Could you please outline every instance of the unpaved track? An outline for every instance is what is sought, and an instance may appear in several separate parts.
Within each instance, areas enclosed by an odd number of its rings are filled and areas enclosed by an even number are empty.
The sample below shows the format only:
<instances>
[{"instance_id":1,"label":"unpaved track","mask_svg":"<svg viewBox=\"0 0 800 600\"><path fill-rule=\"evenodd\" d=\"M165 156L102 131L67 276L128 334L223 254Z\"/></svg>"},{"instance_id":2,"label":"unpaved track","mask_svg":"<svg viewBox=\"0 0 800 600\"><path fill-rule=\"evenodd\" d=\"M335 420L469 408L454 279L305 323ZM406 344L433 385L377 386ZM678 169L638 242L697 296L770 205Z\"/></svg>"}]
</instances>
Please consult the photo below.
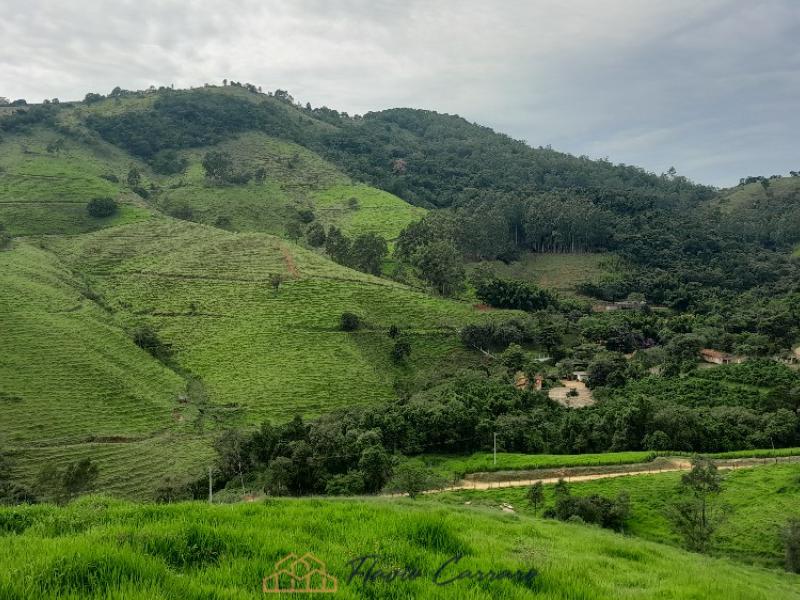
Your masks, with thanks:
<instances>
[{"instance_id":1,"label":"unpaved track","mask_svg":"<svg viewBox=\"0 0 800 600\"><path fill-rule=\"evenodd\" d=\"M463 479L458 485L422 492L426 494L464 490L485 490L515 487L523 487L532 485L537 482L548 484L556 483L562 479L568 482L579 482L628 476L649 475L667 472L688 471L691 467L691 462L686 459L675 458L664 462L656 463L644 463L625 465L630 470L620 470L620 466L603 468L598 466L592 473L586 473L586 468L543 469L545 476L522 479L502 479L495 481L482 481L474 479ZM725 459L713 461L720 470L730 470L785 463L800 463L800 456L785 457L733 459ZM482 473L470 474L470 477L492 474ZM556 476L552 475L553 470L560 473Z\"/></svg>"}]
</instances>

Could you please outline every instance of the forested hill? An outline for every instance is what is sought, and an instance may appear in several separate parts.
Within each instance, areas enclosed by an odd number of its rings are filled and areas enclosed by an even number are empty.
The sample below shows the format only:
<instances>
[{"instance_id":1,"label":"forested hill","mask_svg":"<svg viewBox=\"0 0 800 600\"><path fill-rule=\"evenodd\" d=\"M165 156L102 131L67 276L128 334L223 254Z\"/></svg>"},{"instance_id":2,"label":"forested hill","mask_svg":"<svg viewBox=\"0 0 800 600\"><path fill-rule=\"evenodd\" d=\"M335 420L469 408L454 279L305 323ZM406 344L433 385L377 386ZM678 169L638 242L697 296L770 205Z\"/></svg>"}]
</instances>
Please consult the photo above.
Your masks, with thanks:
<instances>
[{"instance_id":1,"label":"forested hill","mask_svg":"<svg viewBox=\"0 0 800 600\"><path fill-rule=\"evenodd\" d=\"M422 110L399 108L354 117L326 108L298 107L286 93L257 94L238 86L180 91L162 90L130 110L88 111L87 124L106 139L145 159L154 160L160 152L213 144L242 132L255 129L314 149L354 177L393 193L411 203L427 207L445 207L463 204L477 192L522 195L543 191L579 190L589 194L601 205L627 205L636 208L709 198L713 190L693 184L682 177L655 176L640 168L568 155L548 148L535 148L458 117ZM127 93L121 92L116 98L124 100Z\"/></svg>"},{"instance_id":2,"label":"forested hill","mask_svg":"<svg viewBox=\"0 0 800 600\"><path fill-rule=\"evenodd\" d=\"M650 206L659 202L673 203L680 199L707 199L713 191L678 177L660 177L633 166L615 165L607 161L574 156L543 147L535 148L485 127L471 123L460 117L423 110L398 108L368 114L355 120L324 109L311 111L314 115L324 118L339 127L322 138L327 152L336 161L347 166L352 173L417 204L439 207L458 205L471 197L473 191L522 195L555 190L578 190L592 194L602 203L613 202L609 196L624 197Z\"/></svg>"}]
</instances>

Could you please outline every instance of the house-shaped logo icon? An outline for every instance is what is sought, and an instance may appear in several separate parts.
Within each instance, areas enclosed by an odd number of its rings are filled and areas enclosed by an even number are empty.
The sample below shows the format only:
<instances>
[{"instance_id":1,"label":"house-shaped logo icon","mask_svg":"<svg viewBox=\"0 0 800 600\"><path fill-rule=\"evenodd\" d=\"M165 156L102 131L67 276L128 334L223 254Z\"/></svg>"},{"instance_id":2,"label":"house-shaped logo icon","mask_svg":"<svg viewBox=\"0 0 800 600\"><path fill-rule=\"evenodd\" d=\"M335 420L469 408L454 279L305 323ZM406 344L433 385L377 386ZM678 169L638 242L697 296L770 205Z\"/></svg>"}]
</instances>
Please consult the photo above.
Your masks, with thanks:
<instances>
[{"instance_id":1,"label":"house-shaped logo icon","mask_svg":"<svg viewBox=\"0 0 800 600\"><path fill-rule=\"evenodd\" d=\"M327 573L326 564L309 552L300 557L291 553L276 563L274 572L262 580L262 588L264 593L332 593L338 591L338 582L337 578Z\"/></svg>"}]
</instances>

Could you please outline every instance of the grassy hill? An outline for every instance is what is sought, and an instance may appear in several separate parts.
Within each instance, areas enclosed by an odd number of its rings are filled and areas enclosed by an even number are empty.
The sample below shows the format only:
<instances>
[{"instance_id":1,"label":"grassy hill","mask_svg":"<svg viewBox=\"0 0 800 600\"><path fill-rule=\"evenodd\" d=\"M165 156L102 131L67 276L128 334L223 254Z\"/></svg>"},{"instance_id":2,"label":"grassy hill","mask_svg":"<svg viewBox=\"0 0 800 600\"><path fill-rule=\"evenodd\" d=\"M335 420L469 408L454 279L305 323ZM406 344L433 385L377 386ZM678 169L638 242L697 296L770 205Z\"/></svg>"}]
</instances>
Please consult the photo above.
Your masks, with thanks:
<instances>
[{"instance_id":1,"label":"grassy hill","mask_svg":"<svg viewBox=\"0 0 800 600\"><path fill-rule=\"evenodd\" d=\"M94 147L66 138L55 131L37 128L27 134L4 137L0 143L0 221L10 233L21 236L44 234L74 234L109 226L149 219L152 212L139 197L103 176L127 171L129 158L121 151L107 144L100 144ZM109 196L118 199L121 205L117 215L101 219L89 217L85 206L93 197ZM61 140L63 145L62 149L48 151L48 145Z\"/></svg>"},{"instance_id":2,"label":"grassy hill","mask_svg":"<svg viewBox=\"0 0 800 600\"><path fill-rule=\"evenodd\" d=\"M617 599L621 598L788 599L800 597L798 577L680 551L669 546L623 536L598 529L473 507L442 506L434 503L390 500L271 500L253 505L211 506L195 503L165 506L133 505L91 496L62 509L46 506L0 510L0 559L7 568L0 573L0 596L19 598L198 598L244 599L261 593L262 579L273 571L275 563L288 554L311 552L327 564L327 572L340 580L338 597L361 598L411 597L475 599L484 598ZM369 554L379 555L382 569L415 569L417 578L367 581L357 577L350 581L348 561ZM444 568L440 582L465 571L537 570L532 582L472 578L438 586L433 581L437 570L457 553L463 555L457 565Z\"/></svg>"},{"instance_id":3,"label":"grassy hill","mask_svg":"<svg viewBox=\"0 0 800 600\"><path fill-rule=\"evenodd\" d=\"M154 198L155 206L169 213L189 207L192 214L191 219L211 225L225 223L224 227L238 231L260 231L286 237L287 224L298 220L298 211L310 209L324 226L336 225L347 234L375 233L392 241L405 226L423 216L425 212L390 194L353 181L318 155L299 145L269 137L259 132L249 132L216 145L183 152L189 164L186 174L165 178L153 177L165 190ZM244 185L214 185L207 181L201 163L204 153L214 150L224 152L232 157L238 169L252 172L259 168L266 168L267 176L264 183L251 182Z\"/></svg>"},{"instance_id":4,"label":"grassy hill","mask_svg":"<svg viewBox=\"0 0 800 600\"><path fill-rule=\"evenodd\" d=\"M154 216L147 220L76 236L49 236L38 241L46 250L19 239L0 256L0 316L11 352L0 361L0 391L7 416L0 428L1 443L12 449L20 478L31 483L43 466L90 456L98 460L102 471L97 487L133 497L150 497L165 475L187 479L200 473L211 456L211 444L222 427L286 420L296 415L312 416L340 407L394 398L394 383L405 378L444 377L474 360L458 343L455 328L464 322L493 318L464 303L433 298L398 284L348 269L289 242L261 233L233 233L189 222ZM164 366L133 344L129 332L146 323L174 350L174 364ZM409 338L413 349L407 364L397 364L389 358L393 342L386 332L396 324ZM365 325L357 332L339 331L339 317L345 310L359 314ZM277 292L269 284L271 274L285 278Z\"/></svg>"},{"instance_id":5,"label":"grassy hill","mask_svg":"<svg viewBox=\"0 0 800 600\"><path fill-rule=\"evenodd\" d=\"M728 508L728 513L713 544L712 554L767 567L779 568L784 564L779 532L790 516L800 516L800 465L793 463L757 467L725 472L723 490L720 499ZM677 488L681 473L667 472L661 473L570 483L571 492L576 495L599 494L614 498L621 490L630 494L631 518L626 527L626 533L645 539L678 546L680 541L671 528L666 513L667 506L677 497ZM446 501L456 505L468 502L479 507L496 507L505 502L528 514L535 514L525 499L526 488L507 488L494 490L449 492L435 495L432 502ZM553 504L552 485L547 485L545 493L545 505Z\"/></svg>"}]
</instances>

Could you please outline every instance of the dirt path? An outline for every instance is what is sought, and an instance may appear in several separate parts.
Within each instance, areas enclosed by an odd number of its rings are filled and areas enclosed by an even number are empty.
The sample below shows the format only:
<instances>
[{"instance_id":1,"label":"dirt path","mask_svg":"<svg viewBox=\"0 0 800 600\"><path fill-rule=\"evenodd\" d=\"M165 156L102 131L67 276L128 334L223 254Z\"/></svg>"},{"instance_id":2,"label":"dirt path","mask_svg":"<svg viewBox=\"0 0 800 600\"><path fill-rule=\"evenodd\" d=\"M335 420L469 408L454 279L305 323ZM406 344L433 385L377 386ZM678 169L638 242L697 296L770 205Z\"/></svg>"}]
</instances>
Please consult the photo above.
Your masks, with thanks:
<instances>
[{"instance_id":1,"label":"dirt path","mask_svg":"<svg viewBox=\"0 0 800 600\"><path fill-rule=\"evenodd\" d=\"M545 484L553 484L562 479L568 482L578 482L629 476L650 475L667 472L688 471L691 467L691 463L688 459L677 458L657 463L644 463L592 468L593 472L586 472L588 468L543 469L541 476L522 479L501 479L494 481L482 481L478 479L464 479L456 485L439 489L425 491L426 494L464 490L484 490L530 486L539 481ZM732 470L781 463L800 463L800 456L783 457L759 459L755 458L722 460L714 460L719 470ZM489 473L474 473L470 477L493 475ZM531 470L532 475L536 472Z\"/></svg>"},{"instance_id":2,"label":"dirt path","mask_svg":"<svg viewBox=\"0 0 800 600\"><path fill-rule=\"evenodd\" d=\"M300 274L298 269L295 263L294 258L289 248L288 248L281 243L280 248L288 273L294 278L299 278Z\"/></svg>"}]
</instances>

